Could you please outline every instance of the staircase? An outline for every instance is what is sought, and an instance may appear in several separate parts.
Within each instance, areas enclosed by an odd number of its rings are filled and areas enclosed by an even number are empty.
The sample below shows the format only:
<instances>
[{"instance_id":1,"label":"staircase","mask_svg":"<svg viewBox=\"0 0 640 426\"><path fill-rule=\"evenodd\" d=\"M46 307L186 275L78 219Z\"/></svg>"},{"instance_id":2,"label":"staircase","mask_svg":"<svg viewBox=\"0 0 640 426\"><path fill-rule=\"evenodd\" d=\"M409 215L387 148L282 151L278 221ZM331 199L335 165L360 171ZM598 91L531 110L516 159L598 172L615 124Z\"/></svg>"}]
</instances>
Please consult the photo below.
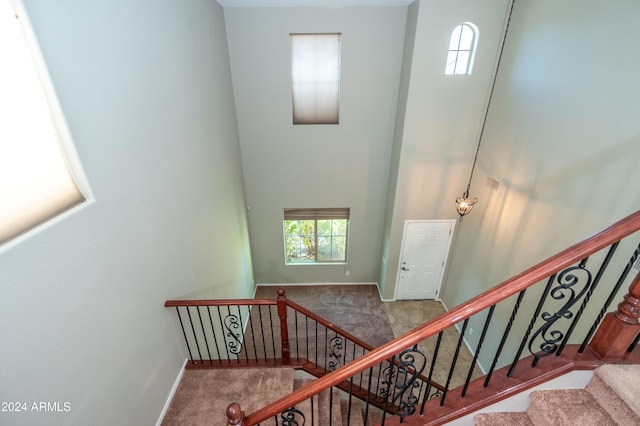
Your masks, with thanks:
<instances>
[{"instance_id":1,"label":"staircase","mask_svg":"<svg viewBox=\"0 0 640 426\"><path fill-rule=\"evenodd\" d=\"M535 391L530 394L531 403L526 412L507 412L483 413L475 416L475 426L545 426L550 425L613 426L617 425L626 426L640 425L640 402L636 396L640 388L640 365L608 364L595 369L593 377L584 389L570 389Z\"/></svg>"},{"instance_id":2,"label":"staircase","mask_svg":"<svg viewBox=\"0 0 640 426\"><path fill-rule=\"evenodd\" d=\"M291 368L248 368L231 370L221 369L198 369L186 370L162 422L162 426L182 425L224 426L228 423L224 413L230 403L242 396L248 409L255 410L312 382L315 378L301 371L295 371ZM279 416L276 424L274 417L260 424L266 425L297 424L311 424L327 426L368 426L380 424L383 412L372 406L365 409L366 404L356 398L349 398L349 395L335 388L323 391ZM286 418L297 423L282 421Z\"/></svg>"},{"instance_id":3,"label":"staircase","mask_svg":"<svg viewBox=\"0 0 640 426\"><path fill-rule=\"evenodd\" d=\"M368 426L380 424L382 417L382 412L374 407L370 406L363 411L364 404L356 398L349 398L349 396L335 388L325 390L315 396L310 400L306 400L303 405L297 407L301 412L307 424L311 424L339 426ZM299 378L294 380L293 386L293 390L296 390L307 384L316 379L311 378Z\"/></svg>"},{"instance_id":4,"label":"staircase","mask_svg":"<svg viewBox=\"0 0 640 426\"><path fill-rule=\"evenodd\" d=\"M226 369L226 380L209 391L209 399L230 396L229 388L238 383L255 384L255 379L242 379L240 371L258 367L291 367L318 377L310 381L295 379L262 393L254 386L229 400L226 411L227 425L290 424L325 425L327 418L333 424L372 424L369 413L382 407L387 415L380 422L388 426L436 426L458 419L573 370L591 370L607 364L640 364L640 274L630 274L640 254L636 233L640 231L640 210L607 228L541 262L383 345L374 348L286 298L284 289L278 290L278 299L228 300L169 300L164 305L175 309L189 358L187 369ZM640 424L633 397L624 397L615 383L625 378L609 379L603 368L586 390L531 394L532 404L527 412L518 414L478 415L477 424L498 424L503 418L511 424ZM451 332L455 333L457 343L452 353L440 349L441 338ZM459 363L460 349L468 339L475 357L467 363ZM489 367L486 376L475 379L472 374L480 355ZM463 386L454 386L451 379L456 371L467 372ZM225 424L218 410L207 416L209 424ZM437 368L447 376L445 384L435 383L431 378ZM609 311L624 286L628 292L613 311ZM428 339L436 339L433 349L424 350L419 346ZM358 404L366 409L363 423L358 423ZM339 415L334 403L337 388L341 407ZM304 413L306 421L298 422L294 417ZM482 331L472 338L473 326Z\"/></svg>"}]
</instances>

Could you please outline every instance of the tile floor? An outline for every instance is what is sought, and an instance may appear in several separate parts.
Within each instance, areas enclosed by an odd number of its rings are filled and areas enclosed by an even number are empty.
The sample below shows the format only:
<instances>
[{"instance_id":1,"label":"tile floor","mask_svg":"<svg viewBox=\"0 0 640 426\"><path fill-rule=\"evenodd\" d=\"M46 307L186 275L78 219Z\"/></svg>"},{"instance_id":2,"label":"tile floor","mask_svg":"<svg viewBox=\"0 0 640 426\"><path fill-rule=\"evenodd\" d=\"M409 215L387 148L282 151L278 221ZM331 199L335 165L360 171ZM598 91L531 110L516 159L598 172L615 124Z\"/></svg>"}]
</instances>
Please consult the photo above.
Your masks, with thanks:
<instances>
[{"instance_id":1,"label":"tile floor","mask_svg":"<svg viewBox=\"0 0 640 426\"><path fill-rule=\"evenodd\" d=\"M421 301L405 301L385 302L384 304L391 326L396 337L428 321L445 312L445 308L440 301L425 300ZM433 380L443 385L447 382L450 368L459 338L459 334L453 327L444 331L433 373ZM468 374L473 359L473 355L464 342L459 352L458 359L449 384L449 389L453 389L463 384ZM419 345L419 350L427 356L427 366L423 374L428 376L428 372L438 336L433 336ZM477 365L472 372L472 379L483 376Z\"/></svg>"}]
</instances>

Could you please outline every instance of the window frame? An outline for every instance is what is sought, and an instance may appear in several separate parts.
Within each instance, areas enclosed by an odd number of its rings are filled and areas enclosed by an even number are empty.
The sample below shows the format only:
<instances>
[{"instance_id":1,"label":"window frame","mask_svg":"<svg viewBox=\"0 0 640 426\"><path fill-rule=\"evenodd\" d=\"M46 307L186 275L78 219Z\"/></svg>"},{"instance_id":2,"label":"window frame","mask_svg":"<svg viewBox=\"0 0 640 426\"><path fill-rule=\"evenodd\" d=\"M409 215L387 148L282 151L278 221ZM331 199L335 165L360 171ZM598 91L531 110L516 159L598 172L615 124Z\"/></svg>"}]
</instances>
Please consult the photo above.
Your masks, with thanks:
<instances>
[{"instance_id":1,"label":"window frame","mask_svg":"<svg viewBox=\"0 0 640 426\"><path fill-rule=\"evenodd\" d=\"M450 35L449 42L445 64L445 75L471 75L479 37L479 31L476 25L470 22L465 22L455 26ZM471 40L462 45L464 32L467 28L471 33ZM466 55L466 66L461 72L458 67L462 65L462 58Z\"/></svg>"},{"instance_id":2,"label":"window frame","mask_svg":"<svg viewBox=\"0 0 640 426\"><path fill-rule=\"evenodd\" d=\"M350 208L344 208L295 209L289 209L285 208L283 211L283 237L284 259L286 265L326 265L347 264L348 255L350 222ZM296 261L291 261L288 255L288 248L289 238L293 236L312 238L315 251L312 259ZM320 241L324 236L330 239L329 247L332 258L334 243L334 238L344 238L344 257L335 260L329 259L322 259L318 260L319 253ZM291 234L287 233L287 221L304 221L313 222L312 233L300 233ZM331 230L329 235L320 235L318 221L331 220L330 226ZM339 234L335 233L334 220L345 220L345 225L344 234Z\"/></svg>"}]
</instances>

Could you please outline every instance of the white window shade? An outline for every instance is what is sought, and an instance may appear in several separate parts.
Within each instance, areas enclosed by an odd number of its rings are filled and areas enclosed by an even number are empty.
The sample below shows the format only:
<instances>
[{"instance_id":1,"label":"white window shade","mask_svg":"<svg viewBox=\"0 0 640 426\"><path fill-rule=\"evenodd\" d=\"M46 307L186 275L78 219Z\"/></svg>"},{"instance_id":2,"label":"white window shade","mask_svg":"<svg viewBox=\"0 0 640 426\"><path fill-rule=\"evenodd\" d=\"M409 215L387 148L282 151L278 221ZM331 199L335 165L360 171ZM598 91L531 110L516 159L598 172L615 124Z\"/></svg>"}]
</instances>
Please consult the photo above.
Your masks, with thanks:
<instances>
[{"instance_id":1,"label":"white window shade","mask_svg":"<svg viewBox=\"0 0 640 426\"><path fill-rule=\"evenodd\" d=\"M291 34L292 85L293 119L293 124L339 124L340 54L341 34Z\"/></svg>"},{"instance_id":2,"label":"white window shade","mask_svg":"<svg viewBox=\"0 0 640 426\"><path fill-rule=\"evenodd\" d=\"M12 8L7 0L0 0L0 58L3 64L0 70L0 244L7 241L82 202L84 198L73 179L60 145L57 133L44 92L26 41Z\"/></svg>"}]
</instances>

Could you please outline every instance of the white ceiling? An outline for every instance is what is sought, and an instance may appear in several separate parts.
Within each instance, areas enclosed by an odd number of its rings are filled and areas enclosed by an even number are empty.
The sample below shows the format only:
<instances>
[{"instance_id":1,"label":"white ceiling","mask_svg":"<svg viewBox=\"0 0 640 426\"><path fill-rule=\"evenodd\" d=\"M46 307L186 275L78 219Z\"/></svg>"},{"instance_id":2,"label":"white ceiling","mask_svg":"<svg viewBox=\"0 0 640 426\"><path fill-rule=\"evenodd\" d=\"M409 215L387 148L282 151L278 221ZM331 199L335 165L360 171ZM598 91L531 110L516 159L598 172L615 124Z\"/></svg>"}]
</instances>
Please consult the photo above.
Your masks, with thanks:
<instances>
[{"instance_id":1,"label":"white ceiling","mask_svg":"<svg viewBox=\"0 0 640 426\"><path fill-rule=\"evenodd\" d=\"M331 7L354 6L407 6L415 0L217 0L223 7Z\"/></svg>"}]
</instances>

